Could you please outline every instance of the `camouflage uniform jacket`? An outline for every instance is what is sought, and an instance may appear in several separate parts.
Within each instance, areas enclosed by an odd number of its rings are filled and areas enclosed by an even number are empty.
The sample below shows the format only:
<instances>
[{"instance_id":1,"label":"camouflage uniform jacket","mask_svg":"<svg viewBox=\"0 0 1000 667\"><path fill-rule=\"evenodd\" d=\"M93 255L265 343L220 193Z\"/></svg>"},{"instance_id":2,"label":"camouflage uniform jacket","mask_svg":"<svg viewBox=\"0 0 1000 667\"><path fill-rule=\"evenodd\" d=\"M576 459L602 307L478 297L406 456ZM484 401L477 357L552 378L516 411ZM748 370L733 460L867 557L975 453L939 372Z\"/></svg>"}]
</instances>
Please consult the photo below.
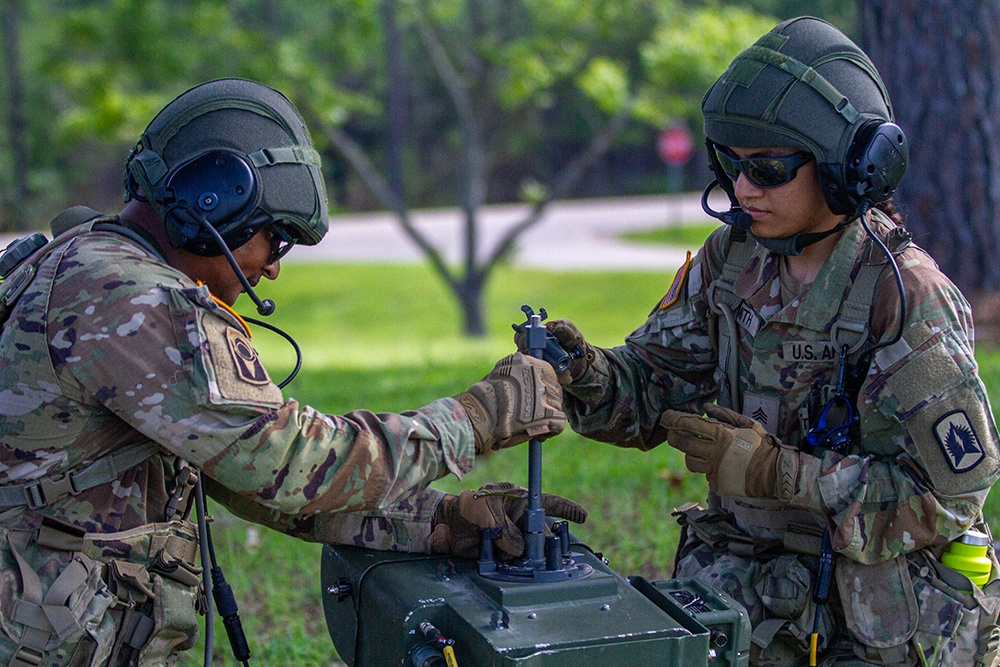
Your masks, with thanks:
<instances>
[{"instance_id":1,"label":"camouflage uniform jacket","mask_svg":"<svg viewBox=\"0 0 1000 667\"><path fill-rule=\"evenodd\" d=\"M422 551L439 493L425 486L450 472L460 476L474 464L472 428L458 403L448 397L411 412L379 415L360 410L341 416L328 415L283 397L261 364L240 321L214 302L207 290L123 236L112 232L91 232L62 245L44 261L4 327L0 341L0 484L19 484L73 470L132 443L152 440L162 448L157 455L123 472L115 481L59 500L39 512L17 507L0 514L6 529L34 530L43 512L72 522L89 532L108 533L162 521L180 459L192 463L208 476L207 489L238 513L303 539Z\"/></svg>"},{"instance_id":2,"label":"camouflage uniform jacket","mask_svg":"<svg viewBox=\"0 0 1000 667\"><path fill-rule=\"evenodd\" d=\"M800 472L791 506L833 520L835 550L856 561L872 563L958 536L978 518L991 483L1000 475L997 431L973 354L971 312L965 299L924 251L912 244L897 257L908 302L901 341L877 352L859 394L861 445L846 456L827 451L814 455L801 452ZM766 413L772 423L765 425L786 444L801 446L804 439L802 409L808 407L811 393L835 384L836 350L828 342L841 302L865 255L864 232L858 224L848 226L809 291L789 304L782 304L777 255L758 247L734 286L748 308L737 314L740 335L738 376L744 405L730 406L728 392L720 392L721 373L714 332L721 325L707 304L709 288L720 274L729 246L729 227L714 232L694 260L678 274L677 295L669 294L621 347L603 351L605 360L567 390L568 415L574 429L591 438L646 450L663 442L663 433L656 428L659 415L665 407L700 412L704 404L713 400L761 420ZM892 272L885 267L877 285L870 325L875 340L890 340L898 327L899 297ZM953 456L940 432L941 419L958 408L975 435L967 458Z\"/></svg>"},{"instance_id":3,"label":"camouflage uniform jacket","mask_svg":"<svg viewBox=\"0 0 1000 667\"><path fill-rule=\"evenodd\" d=\"M846 228L813 284L789 303L783 303L778 255L757 245L731 284L738 299L732 311L737 331L737 404L733 406L718 331L727 324L712 310L713 284L720 280L730 248L730 227L715 230L693 261L684 264L666 295L622 346L599 351L586 373L565 390L564 404L572 428L589 438L646 451L666 439L657 418L666 407L699 413L712 400L754 418L785 443L799 448L799 471L791 501L709 496L709 506L726 509L738 542L742 534L750 544L777 543L777 553L787 553L792 528L816 535L829 528L837 560L837 584L845 602L835 623L843 631L843 613L858 643L852 651L880 664L910 664L905 642L936 650L943 661L975 652L978 615L967 614L968 628L956 632L964 607L953 599L929 604L923 596L937 596L932 587L916 583L930 571L926 562L911 569L915 574L911 586L906 559L926 551L935 553L980 520L987 492L1000 474L997 430L973 354L973 325L969 304L920 247L910 245L896 255L906 296L902 340L877 351L864 377L857 402L860 436L849 451L809 450L804 437L836 381L838 347L831 341L849 289L857 280L862 264L877 256L859 223ZM755 625L755 646L767 646L776 628L791 621L799 627L791 632L799 641L811 631L810 573L815 572L815 559L791 556L774 559L774 550L766 556L720 554L709 550L683 556L675 576L699 576L700 571L715 586L728 579L735 583L723 587L746 606ZM869 340L888 341L898 332L900 299L893 273L883 259L870 307ZM801 650L752 664L788 664ZM945 626L931 633L935 640L916 632L918 607L921 627ZM890 225L884 216L873 216L881 235ZM942 643L938 635L971 633ZM830 621L820 623L827 638Z\"/></svg>"}]
</instances>

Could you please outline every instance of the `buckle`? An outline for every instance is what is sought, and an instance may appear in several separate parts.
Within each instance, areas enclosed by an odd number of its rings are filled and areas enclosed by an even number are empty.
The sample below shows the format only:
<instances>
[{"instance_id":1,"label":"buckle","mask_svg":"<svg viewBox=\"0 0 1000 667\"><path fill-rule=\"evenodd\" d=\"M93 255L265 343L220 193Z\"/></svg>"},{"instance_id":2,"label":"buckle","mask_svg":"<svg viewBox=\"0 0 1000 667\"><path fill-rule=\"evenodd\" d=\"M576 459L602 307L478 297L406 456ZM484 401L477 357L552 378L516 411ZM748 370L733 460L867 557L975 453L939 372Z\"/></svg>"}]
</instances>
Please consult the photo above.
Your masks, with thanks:
<instances>
[{"instance_id":1,"label":"buckle","mask_svg":"<svg viewBox=\"0 0 1000 667\"><path fill-rule=\"evenodd\" d=\"M186 508L180 505L186 505L191 492L195 487L198 481L198 472L194 469L190 467L185 467L178 471L174 484L174 488L167 505L165 515L167 520L171 520L182 517Z\"/></svg>"},{"instance_id":2,"label":"buckle","mask_svg":"<svg viewBox=\"0 0 1000 667\"><path fill-rule=\"evenodd\" d=\"M35 648L22 645L16 651L8 664L8 667L37 667L42 664L45 655L39 650Z\"/></svg>"},{"instance_id":3,"label":"buckle","mask_svg":"<svg viewBox=\"0 0 1000 667\"><path fill-rule=\"evenodd\" d=\"M27 506L31 509L38 509L50 504L67 495L76 495L78 492L74 487L70 473L63 473L57 476L51 476L25 486L24 490Z\"/></svg>"}]
</instances>

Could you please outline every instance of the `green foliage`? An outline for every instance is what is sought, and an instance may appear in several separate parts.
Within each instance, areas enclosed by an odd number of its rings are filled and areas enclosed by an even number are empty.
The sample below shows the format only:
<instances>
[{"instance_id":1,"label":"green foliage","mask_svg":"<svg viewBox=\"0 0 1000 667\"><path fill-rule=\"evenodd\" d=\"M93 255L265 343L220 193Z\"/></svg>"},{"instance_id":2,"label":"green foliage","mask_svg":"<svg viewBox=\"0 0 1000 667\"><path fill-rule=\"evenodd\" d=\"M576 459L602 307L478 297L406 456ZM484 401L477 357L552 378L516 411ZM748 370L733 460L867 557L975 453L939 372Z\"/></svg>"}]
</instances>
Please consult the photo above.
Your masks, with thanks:
<instances>
[{"instance_id":1,"label":"green foliage","mask_svg":"<svg viewBox=\"0 0 1000 667\"><path fill-rule=\"evenodd\" d=\"M210 78L242 75L281 89L301 108L327 161L327 173L344 170L325 142L328 128L346 125L378 165L383 162L388 121L384 104L388 90L383 12L388 0L233 0L97 0L85 3L68 0L41 0L27 4L20 23L21 65L26 88L34 194L57 207L70 187L105 199L82 202L100 207L120 195L116 173L126 153L157 110L182 90ZM609 117L639 95L643 100L637 119L656 124L685 106L690 116L694 93L679 84L695 87L708 80L708 74L663 73L668 69L722 71L714 60L706 64L695 46L674 58L663 54L669 41L722 43L726 54L759 23L746 9L729 19L723 8L684 10L676 0L525 0L515 3L474 2L470 0L399 0L396 18L402 37L410 111L405 134L420 153L407 162L407 196L420 205L452 203L459 123L415 24L423 16L470 93L488 143L492 198L517 200L524 179L545 182ZM634 125L623 136L624 143L651 145L651 130ZM349 182L334 198L345 200L360 189Z\"/></svg>"},{"instance_id":2,"label":"green foliage","mask_svg":"<svg viewBox=\"0 0 1000 667\"><path fill-rule=\"evenodd\" d=\"M290 3L252 0L230 3L206 0L179 3L168 0L110 0L67 8L45 35L48 55L41 63L48 78L68 104L58 112L61 141L78 142L86 136L133 142L158 109L177 93L206 79L225 76L242 76L259 80L279 88L307 91L314 106L329 114L332 106L355 110L372 108L369 99L339 90L335 74L338 63L362 70L369 61L360 39L371 39L375 31L375 2L338 3L338 9L318 0Z\"/></svg>"},{"instance_id":3,"label":"green foliage","mask_svg":"<svg viewBox=\"0 0 1000 667\"><path fill-rule=\"evenodd\" d=\"M550 186L552 177L627 103L635 116L609 150L625 156L644 155L652 159L628 161L630 170L644 169L647 174L603 180L602 191L576 190L573 197L663 189L663 175L654 153L654 134L668 122L683 118L696 128L700 96L733 55L778 18L808 12L831 18L843 28L855 15L835 1L749 0L740 3L694 0L522 0L513 3L472 0L117 0L22 0L18 34L28 165L13 165L8 142L0 140L0 202L9 198L14 169L27 170L31 202L26 212L35 225L70 203L82 203L106 210L118 204L122 161L151 117L176 94L206 79L227 76L250 77L281 89L302 109L323 155L333 204L371 207L373 198L328 143L329 128L345 126L378 166L386 163L389 118L385 106L388 90L384 10L394 5L402 41L407 107L403 130L410 153L405 159L407 201L416 206L451 204L461 195L460 127L444 85L416 30L416 18L424 16L471 95L487 148L489 200L512 201L538 193L532 182ZM10 89L0 80L0 111L6 119ZM6 126L0 134L7 140L12 129ZM618 155L607 166L625 163Z\"/></svg>"},{"instance_id":4,"label":"green foliage","mask_svg":"<svg viewBox=\"0 0 1000 667\"><path fill-rule=\"evenodd\" d=\"M675 119L688 119L694 125L700 125L700 102L706 91L725 70L734 57L777 23L777 19L738 7L721 8L712 6L674 13L664 16L655 33L653 40L643 48L643 58L649 72L649 81L643 88L643 96L636 113L643 121L662 128Z\"/></svg>"},{"instance_id":5,"label":"green foliage","mask_svg":"<svg viewBox=\"0 0 1000 667\"><path fill-rule=\"evenodd\" d=\"M582 92L595 102L599 109L608 114L613 114L626 105L631 97L630 85L625 68L609 59L603 58L597 58L590 62L584 71L577 78L577 82Z\"/></svg>"}]
</instances>

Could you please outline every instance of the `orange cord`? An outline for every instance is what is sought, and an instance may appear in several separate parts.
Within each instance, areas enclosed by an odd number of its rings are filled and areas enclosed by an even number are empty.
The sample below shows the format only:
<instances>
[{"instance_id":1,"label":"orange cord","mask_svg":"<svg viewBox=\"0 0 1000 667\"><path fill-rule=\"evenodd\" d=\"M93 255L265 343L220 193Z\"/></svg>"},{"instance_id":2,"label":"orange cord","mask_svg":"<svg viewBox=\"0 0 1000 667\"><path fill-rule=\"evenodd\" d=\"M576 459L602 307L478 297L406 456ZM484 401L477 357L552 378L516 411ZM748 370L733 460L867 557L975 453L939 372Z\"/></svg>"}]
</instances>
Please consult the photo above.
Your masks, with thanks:
<instances>
[{"instance_id":1,"label":"orange cord","mask_svg":"<svg viewBox=\"0 0 1000 667\"><path fill-rule=\"evenodd\" d=\"M210 298L217 304L237 319L243 328L248 338L252 338L252 333L249 326L245 320L229 305L214 295L209 293ZM199 280L195 282L199 287L204 286L204 282Z\"/></svg>"}]
</instances>

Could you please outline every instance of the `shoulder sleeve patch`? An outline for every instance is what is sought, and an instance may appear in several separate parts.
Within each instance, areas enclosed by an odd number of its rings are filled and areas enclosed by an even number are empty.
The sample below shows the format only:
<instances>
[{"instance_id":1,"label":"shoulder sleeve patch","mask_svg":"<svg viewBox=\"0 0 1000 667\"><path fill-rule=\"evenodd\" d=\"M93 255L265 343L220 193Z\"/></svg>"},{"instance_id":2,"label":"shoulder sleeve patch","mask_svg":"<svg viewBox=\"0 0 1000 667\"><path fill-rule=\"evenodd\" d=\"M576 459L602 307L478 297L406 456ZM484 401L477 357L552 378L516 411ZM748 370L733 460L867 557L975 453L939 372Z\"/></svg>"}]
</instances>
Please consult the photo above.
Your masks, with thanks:
<instances>
[{"instance_id":1,"label":"shoulder sleeve patch","mask_svg":"<svg viewBox=\"0 0 1000 667\"><path fill-rule=\"evenodd\" d=\"M691 251L687 251L686 259L683 264L678 270L670 287L659 303L658 310L664 310L675 304L681 295L683 287L690 271L692 255Z\"/></svg>"},{"instance_id":2,"label":"shoulder sleeve patch","mask_svg":"<svg viewBox=\"0 0 1000 667\"><path fill-rule=\"evenodd\" d=\"M933 428L935 436L949 466L955 473L962 473L971 470L986 458L986 452L965 410L959 409L949 412L938 419Z\"/></svg>"},{"instance_id":3,"label":"shoulder sleeve patch","mask_svg":"<svg viewBox=\"0 0 1000 667\"><path fill-rule=\"evenodd\" d=\"M962 349L962 341L955 338L955 332L948 329L926 336L931 330L925 326L912 326L905 336L911 351L882 372L884 386L871 396L884 414L899 421L910 438L901 445L919 461L936 492L951 496L988 488L1000 474L1000 446L985 387L973 368L961 365L951 351Z\"/></svg>"},{"instance_id":4,"label":"shoulder sleeve patch","mask_svg":"<svg viewBox=\"0 0 1000 667\"><path fill-rule=\"evenodd\" d=\"M236 375L239 380L255 385L266 385L270 383L269 377L260 360L257 352L245 334L233 327L229 327L226 331L226 336L230 354L235 367Z\"/></svg>"},{"instance_id":5,"label":"shoulder sleeve patch","mask_svg":"<svg viewBox=\"0 0 1000 667\"><path fill-rule=\"evenodd\" d=\"M204 311L201 321L209 348L209 354L202 357L209 383L210 402L221 404L232 402L268 406L279 405L282 401L281 391L272 382L256 350L245 332L215 312Z\"/></svg>"}]
</instances>

